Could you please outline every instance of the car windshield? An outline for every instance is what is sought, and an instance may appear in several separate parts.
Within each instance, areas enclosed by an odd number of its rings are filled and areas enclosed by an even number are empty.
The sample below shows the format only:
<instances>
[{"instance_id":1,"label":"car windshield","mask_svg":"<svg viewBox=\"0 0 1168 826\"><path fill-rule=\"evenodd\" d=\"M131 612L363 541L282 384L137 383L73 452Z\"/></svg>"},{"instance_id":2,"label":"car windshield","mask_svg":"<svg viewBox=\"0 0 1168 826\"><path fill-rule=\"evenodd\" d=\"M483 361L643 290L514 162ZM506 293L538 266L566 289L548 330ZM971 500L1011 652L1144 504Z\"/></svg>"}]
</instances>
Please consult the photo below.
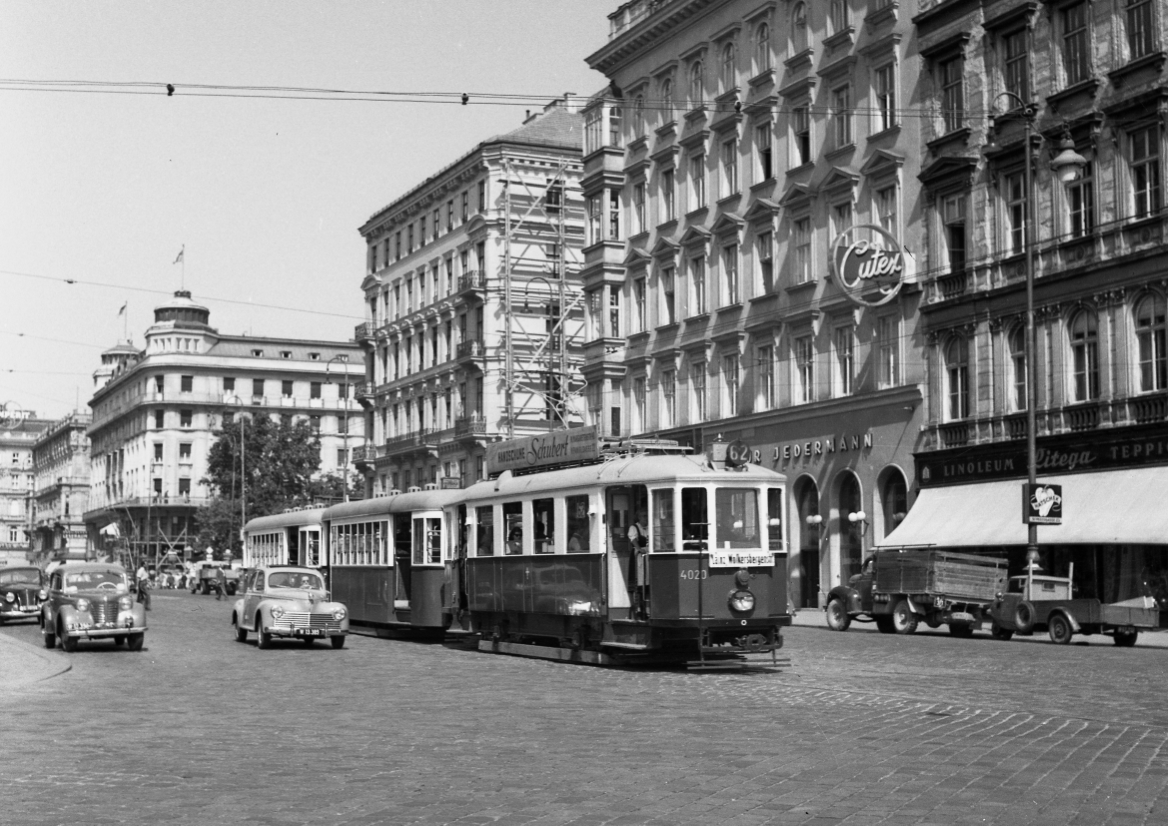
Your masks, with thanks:
<instances>
[{"instance_id":1,"label":"car windshield","mask_svg":"<svg viewBox=\"0 0 1168 826\"><path fill-rule=\"evenodd\" d=\"M129 591L123 572L108 570L95 570L66 573L65 578L65 591L90 590L96 589L104 590Z\"/></svg>"},{"instance_id":2,"label":"car windshield","mask_svg":"<svg viewBox=\"0 0 1168 826\"><path fill-rule=\"evenodd\" d=\"M316 573L285 572L276 572L270 574L268 578L268 584L270 588L323 589L321 578Z\"/></svg>"},{"instance_id":3,"label":"car windshield","mask_svg":"<svg viewBox=\"0 0 1168 826\"><path fill-rule=\"evenodd\" d=\"M15 585L17 584L38 586L41 581L41 574L40 569L30 568L0 571L0 585Z\"/></svg>"}]
</instances>

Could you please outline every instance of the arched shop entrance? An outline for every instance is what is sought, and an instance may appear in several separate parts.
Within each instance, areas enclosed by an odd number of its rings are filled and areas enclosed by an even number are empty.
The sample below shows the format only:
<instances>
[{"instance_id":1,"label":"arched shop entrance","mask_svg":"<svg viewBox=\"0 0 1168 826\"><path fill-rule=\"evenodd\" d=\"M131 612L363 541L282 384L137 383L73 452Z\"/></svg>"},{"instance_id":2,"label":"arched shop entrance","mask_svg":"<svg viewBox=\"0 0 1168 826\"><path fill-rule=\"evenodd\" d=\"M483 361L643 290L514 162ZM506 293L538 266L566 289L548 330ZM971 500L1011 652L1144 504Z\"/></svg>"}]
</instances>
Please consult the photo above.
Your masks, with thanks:
<instances>
[{"instance_id":1,"label":"arched shop entrance","mask_svg":"<svg viewBox=\"0 0 1168 826\"><path fill-rule=\"evenodd\" d=\"M790 540L797 542L798 554L792 569L791 598L797 608L818 608L821 577L821 556L822 518L820 514L818 486L810 476L802 476L795 482L794 491L797 513Z\"/></svg>"},{"instance_id":2,"label":"arched shop entrance","mask_svg":"<svg viewBox=\"0 0 1168 826\"><path fill-rule=\"evenodd\" d=\"M901 469L895 466L888 466L880 474L877 485L879 500L871 516L873 533L872 539L874 545L894 530L905 517L908 510L907 487L906 477Z\"/></svg>"},{"instance_id":3,"label":"arched shop entrance","mask_svg":"<svg viewBox=\"0 0 1168 826\"><path fill-rule=\"evenodd\" d=\"M859 573L863 559L863 537L867 524L865 520L868 515L864 512L860 483L858 477L850 471L844 471L837 478L836 515L838 522L838 531L840 575L840 583L847 583L851 577Z\"/></svg>"}]
</instances>

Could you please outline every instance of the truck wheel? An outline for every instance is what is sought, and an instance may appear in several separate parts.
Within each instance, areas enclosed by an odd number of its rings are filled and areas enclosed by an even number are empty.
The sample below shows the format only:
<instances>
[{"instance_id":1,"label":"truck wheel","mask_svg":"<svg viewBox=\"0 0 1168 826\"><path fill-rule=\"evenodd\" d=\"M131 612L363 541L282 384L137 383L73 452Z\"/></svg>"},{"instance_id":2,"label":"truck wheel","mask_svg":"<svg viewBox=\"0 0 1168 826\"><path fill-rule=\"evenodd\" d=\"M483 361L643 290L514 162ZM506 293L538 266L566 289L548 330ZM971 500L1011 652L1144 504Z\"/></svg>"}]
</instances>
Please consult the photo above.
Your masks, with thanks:
<instances>
[{"instance_id":1,"label":"truck wheel","mask_svg":"<svg viewBox=\"0 0 1168 826\"><path fill-rule=\"evenodd\" d=\"M949 623L948 629L950 634L955 637L968 638L973 636L974 632L972 624L963 622Z\"/></svg>"},{"instance_id":2,"label":"truck wheel","mask_svg":"<svg viewBox=\"0 0 1168 826\"><path fill-rule=\"evenodd\" d=\"M1015 609L1014 618L1014 624L1017 630L1024 634L1028 633L1032 631L1035 623L1036 613L1033 605L1030 601L1023 600L1018 603Z\"/></svg>"},{"instance_id":3,"label":"truck wheel","mask_svg":"<svg viewBox=\"0 0 1168 826\"><path fill-rule=\"evenodd\" d=\"M991 627L991 636L995 639L1006 641L1010 640L1015 632L1009 629L1004 628L995 622Z\"/></svg>"},{"instance_id":4,"label":"truck wheel","mask_svg":"<svg viewBox=\"0 0 1168 826\"><path fill-rule=\"evenodd\" d=\"M887 634L895 633L895 629L892 616L888 615L882 615L874 618L875 623L879 632Z\"/></svg>"},{"instance_id":5,"label":"truck wheel","mask_svg":"<svg viewBox=\"0 0 1168 826\"><path fill-rule=\"evenodd\" d=\"M1051 640L1054 644L1064 645L1069 643L1073 635L1073 631L1070 623L1064 615L1057 613L1052 613L1048 619L1048 633Z\"/></svg>"},{"instance_id":6,"label":"truck wheel","mask_svg":"<svg viewBox=\"0 0 1168 826\"><path fill-rule=\"evenodd\" d=\"M1113 636L1113 641L1116 646L1123 647L1133 647L1137 641L1138 635L1138 631L1124 632L1116 631Z\"/></svg>"},{"instance_id":7,"label":"truck wheel","mask_svg":"<svg viewBox=\"0 0 1168 826\"><path fill-rule=\"evenodd\" d=\"M892 620L895 632L899 634L905 635L914 633L917 628L919 620L909 607L907 600L901 599L895 606L892 613Z\"/></svg>"},{"instance_id":8,"label":"truck wheel","mask_svg":"<svg viewBox=\"0 0 1168 826\"><path fill-rule=\"evenodd\" d=\"M848 613L842 599L834 598L829 601L825 611L826 620L828 627L832 630L842 632L848 630L851 622L851 618Z\"/></svg>"}]
</instances>

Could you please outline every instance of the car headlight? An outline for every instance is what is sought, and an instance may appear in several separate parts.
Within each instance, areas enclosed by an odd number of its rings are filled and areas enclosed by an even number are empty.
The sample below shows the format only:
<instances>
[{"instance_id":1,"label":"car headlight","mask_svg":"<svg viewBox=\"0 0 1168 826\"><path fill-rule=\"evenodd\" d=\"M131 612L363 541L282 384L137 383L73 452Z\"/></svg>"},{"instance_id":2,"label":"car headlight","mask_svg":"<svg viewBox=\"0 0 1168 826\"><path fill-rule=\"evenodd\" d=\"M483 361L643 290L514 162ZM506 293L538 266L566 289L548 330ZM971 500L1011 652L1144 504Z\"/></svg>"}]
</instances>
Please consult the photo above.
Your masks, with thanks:
<instances>
[{"instance_id":1,"label":"car headlight","mask_svg":"<svg viewBox=\"0 0 1168 826\"><path fill-rule=\"evenodd\" d=\"M733 611L742 612L747 612L753 610L755 603L755 597L750 591L742 590L731 592L729 599L729 606Z\"/></svg>"},{"instance_id":2,"label":"car headlight","mask_svg":"<svg viewBox=\"0 0 1168 826\"><path fill-rule=\"evenodd\" d=\"M5 600L10 603L15 602L15 595L11 592L7 592L5 595Z\"/></svg>"},{"instance_id":3,"label":"car headlight","mask_svg":"<svg viewBox=\"0 0 1168 826\"><path fill-rule=\"evenodd\" d=\"M78 599L76 603L75 607L77 611L88 611L90 607L89 601L85 599Z\"/></svg>"},{"instance_id":4,"label":"car headlight","mask_svg":"<svg viewBox=\"0 0 1168 826\"><path fill-rule=\"evenodd\" d=\"M132 610L133 604L133 600L127 596L123 596L118 600L119 609L123 611Z\"/></svg>"},{"instance_id":5,"label":"car headlight","mask_svg":"<svg viewBox=\"0 0 1168 826\"><path fill-rule=\"evenodd\" d=\"M344 619L346 615L346 611L344 607L337 607L332 612L332 618L338 621Z\"/></svg>"},{"instance_id":6,"label":"car headlight","mask_svg":"<svg viewBox=\"0 0 1168 826\"><path fill-rule=\"evenodd\" d=\"M279 619L283 616L285 612L283 608L279 606L274 606L270 611L271 616L275 619Z\"/></svg>"},{"instance_id":7,"label":"car headlight","mask_svg":"<svg viewBox=\"0 0 1168 826\"><path fill-rule=\"evenodd\" d=\"M47 599L47 591L43 589L42 588L39 592L39 598L43 601Z\"/></svg>"}]
</instances>

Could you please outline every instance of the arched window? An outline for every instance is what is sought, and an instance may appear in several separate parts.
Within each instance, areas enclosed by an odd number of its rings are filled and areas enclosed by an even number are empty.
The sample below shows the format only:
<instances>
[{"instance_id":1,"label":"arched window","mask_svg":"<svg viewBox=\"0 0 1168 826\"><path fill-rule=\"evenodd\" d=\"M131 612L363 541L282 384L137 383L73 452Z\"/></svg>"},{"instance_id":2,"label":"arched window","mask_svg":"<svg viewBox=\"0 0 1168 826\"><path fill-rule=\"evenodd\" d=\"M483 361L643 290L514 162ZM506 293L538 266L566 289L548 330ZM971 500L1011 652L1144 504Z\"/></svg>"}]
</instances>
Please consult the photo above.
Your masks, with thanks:
<instances>
[{"instance_id":1,"label":"arched window","mask_svg":"<svg viewBox=\"0 0 1168 826\"><path fill-rule=\"evenodd\" d=\"M772 68L772 60L770 38L770 28L767 21L759 24L755 32L754 46L755 54L755 61L757 73L768 71Z\"/></svg>"},{"instance_id":2,"label":"arched window","mask_svg":"<svg viewBox=\"0 0 1168 826\"><path fill-rule=\"evenodd\" d=\"M695 108L701 105L704 101L703 78L703 65L701 60L694 60L690 67L689 76L689 100L691 108Z\"/></svg>"},{"instance_id":3,"label":"arched window","mask_svg":"<svg viewBox=\"0 0 1168 826\"><path fill-rule=\"evenodd\" d=\"M951 421L964 419L969 416L968 344L964 337L955 334L950 340L945 349L945 364L947 407L947 419Z\"/></svg>"},{"instance_id":4,"label":"arched window","mask_svg":"<svg viewBox=\"0 0 1168 826\"><path fill-rule=\"evenodd\" d=\"M798 54L809 48L810 44L808 23L807 6L806 2L797 2L793 8L792 13L792 54Z\"/></svg>"},{"instance_id":5,"label":"arched window","mask_svg":"<svg viewBox=\"0 0 1168 826\"><path fill-rule=\"evenodd\" d=\"M1028 406L1027 389L1026 343L1026 329L1024 325L1016 325L1010 332L1007 339L1010 385L1008 393L1010 411L1019 411L1026 410Z\"/></svg>"},{"instance_id":6,"label":"arched window","mask_svg":"<svg viewBox=\"0 0 1168 826\"><path fill-rule=\"evenodd\" d=\"M661 103L663 115L663 121L667 123L674 120L673 82L671 78L666 78L661 81L660 91Z\"/></svg>"},{"instance_id":7,"label":"arched window","mask_svg":"<svg viewBox=\"0 0 1168 826\"><path fill-rule=\"evenodd\" d=\"M908 509L907 496L907 485L904 474L897 467L889 467L882 473L880 483L880 490L882 525L882 538L894 531L906 515Z\"/></svg>"},{"instance_id":8,"label":"arched window","mask_svg":"<svg viewBox=\"0 0 1168 826\"><path fill-rule=\"evenodd\" d=\"M1159 391L1168 388L1168 350L1166 350L1166 323L1165 298L1155 295L1149 295L1139 302L1135 311L1135 322L1138 348L1139 388L1141 392Z\"/></svg>"},{"instance_id":9,"label":"arched window","mask_svg":"<svg viewBox=\"0 0 1168 826\"><path fill-rule=\"evenodd\" d=\"M1072 352L1073 383L1074 401L1081 402L1098 398L1100 393L1097 322L1095 313L1085 310L1078 313L1072 320L1070 327L1070 344Z\"/></svg>"},{"instance_id":10,"label":"arched window","mask_svg":"<svg viewBox=\"0 0 1168 826\"><path fill-rule=\"evenodd\" d=\"M721 56L721 78L722 92L727 92L735 88L737 79L736 74L736 50L733 42L728 42L723 45Z\"/></svg>"},{"instance_id":11,"label":"arched window","mask_svg":"<svg viewBox=\"0 0 1168 826\"><path fill-rule=\"evenodd\" d=\"M846 472L840 477L838 499L838 512L840 547L840 584L847 583L851 577L859 573L862 561L863 533L866 523L858 517L864 510L859 480L854 473Z\"/></svg>"}]
</instances>

